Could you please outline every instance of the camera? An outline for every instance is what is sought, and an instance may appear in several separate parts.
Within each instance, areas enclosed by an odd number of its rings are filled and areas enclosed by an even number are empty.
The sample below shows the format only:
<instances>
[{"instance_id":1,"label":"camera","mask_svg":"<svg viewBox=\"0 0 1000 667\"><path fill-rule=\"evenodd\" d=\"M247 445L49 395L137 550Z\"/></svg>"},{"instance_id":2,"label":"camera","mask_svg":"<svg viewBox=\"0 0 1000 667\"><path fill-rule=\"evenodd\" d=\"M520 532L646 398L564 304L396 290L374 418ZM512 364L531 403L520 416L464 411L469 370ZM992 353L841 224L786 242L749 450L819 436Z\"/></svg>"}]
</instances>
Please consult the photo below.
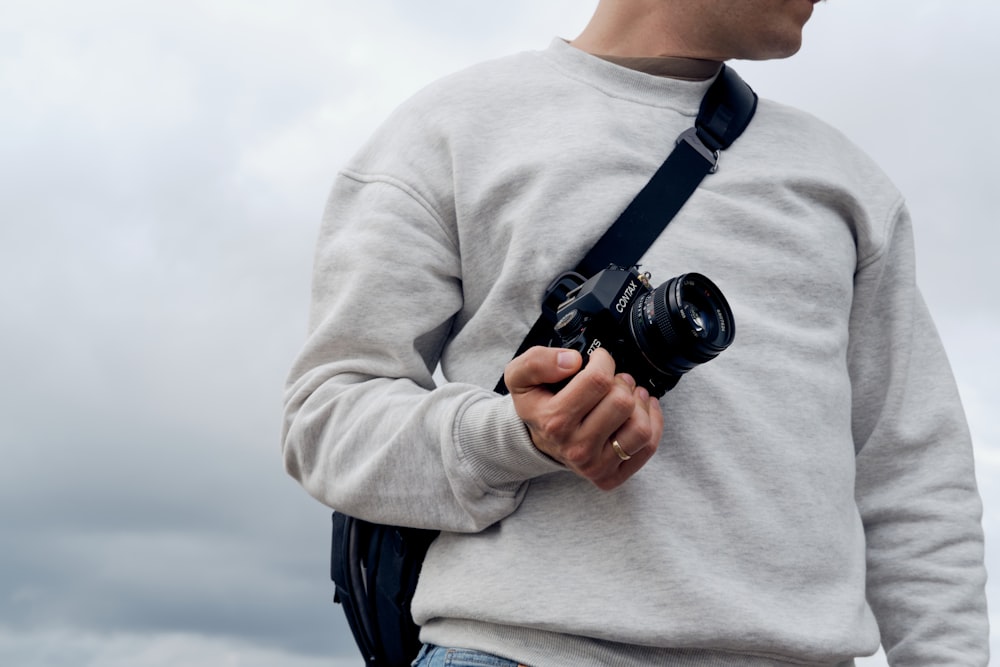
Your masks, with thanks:
<instances>
[{"instance_id":1,"label":"camera","mask_svg":"<svg viewBox=\"0 0 1000 667\"><path fill-rule=\"evenodd\" d=\"M543 311L555 324L549 346L576 349L587 359L598 348L605 348L615 360L617 372L626 372L657 398L674 388L682 375L695 367L716 357L732 343L735 331L732 312L720 289L706 277L697 273L687 273L673 278L654 288L650 283L650 274L639 272L637 267L625 268L612 265L587 279L576 273L564 273L548 287L543 303Z\"/></svg>"}]
</instances>

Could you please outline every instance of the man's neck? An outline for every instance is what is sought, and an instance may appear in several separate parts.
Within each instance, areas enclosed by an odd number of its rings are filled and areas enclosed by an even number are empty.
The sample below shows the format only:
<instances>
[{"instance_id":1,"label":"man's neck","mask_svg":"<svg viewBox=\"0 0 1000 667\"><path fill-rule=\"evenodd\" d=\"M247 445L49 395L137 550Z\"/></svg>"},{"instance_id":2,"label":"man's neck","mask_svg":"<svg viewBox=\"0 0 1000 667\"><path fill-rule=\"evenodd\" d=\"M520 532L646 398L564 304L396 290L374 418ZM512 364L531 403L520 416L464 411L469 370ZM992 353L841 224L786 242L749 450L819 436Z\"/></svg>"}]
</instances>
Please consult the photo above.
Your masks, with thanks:
<instances>
[{"instance_id":1,"label":"man's neck","mask_svg":"<svg viewBox=\"0 0 1000 667\"><path fill-rule=\"evenodd\" d=\"M598 57L620 66L657 76L689 81L700 81L710 79L717 75L722 65L717 61L689 58L664 56L654 57L640 57L618 56L603 54L594 54Z\"/></svg>"},{"instance_id":2,"label":"man's neck","mask_svg":"<svg viewBox=\"0 0 1000 667\"><path fill-rule=\"evenodd\" d=\"M643 58L672 57L722 61L723 57L699 47L697 38L698 30L685 27L686 22L682 13L671 8L671 3L661 1L653 3L635 2L600 2L591 20L579 37L572 41L570 45L595 55L629 58Z\"/></svg>"}]
</instances>

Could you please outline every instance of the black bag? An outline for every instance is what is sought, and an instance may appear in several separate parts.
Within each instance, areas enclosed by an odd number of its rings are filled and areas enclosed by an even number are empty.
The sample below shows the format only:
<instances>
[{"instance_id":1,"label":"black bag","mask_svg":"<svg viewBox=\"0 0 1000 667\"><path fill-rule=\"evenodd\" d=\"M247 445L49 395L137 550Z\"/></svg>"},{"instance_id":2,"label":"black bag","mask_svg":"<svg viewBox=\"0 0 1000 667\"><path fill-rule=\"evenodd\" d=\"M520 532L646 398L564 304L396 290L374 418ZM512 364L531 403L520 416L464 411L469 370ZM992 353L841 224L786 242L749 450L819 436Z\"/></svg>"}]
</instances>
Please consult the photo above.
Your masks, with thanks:
<instances>
[{"instance_id":1,"label":"black bag","mask_svg":"<svg viewBox=\"0 0 1000 667\"><path fill-rule=\"evenodd\" d=\"M424 557L438 531L374 524L334 511L331 575L336 587L335 601L341 603L356 641L368 665L375 667L407 667L420 651L419 628L413 623L410 607ZM574 270L587 278L612 263L626 267L636 262L706 176L716 170L720 151L729 147L749 123L756 109L757 96L732 69L724 66L702 102L695 126L681 134L673 151L655 175ZM549 337L553 324L544 311L518 350L517 355ZM507 393L502 377L495 390L499 393Z\"/></svg>"},{"instance_id":2,"label":"black bag","mask_svg":"<svg viewBox=\"0 0 1000 667\"><path fill-rule=\"evenodd\" d=\"M413 622L410 605L424 557L438 531L397 527L370 523L335 511L332 516L333 530L331 565L331 577L335 584L336 591L334 600L342 605L354 637L368 665L380 667L406 667L416 657L421 645L418 637L419 627Z\"/></svg>"}]
</instances>

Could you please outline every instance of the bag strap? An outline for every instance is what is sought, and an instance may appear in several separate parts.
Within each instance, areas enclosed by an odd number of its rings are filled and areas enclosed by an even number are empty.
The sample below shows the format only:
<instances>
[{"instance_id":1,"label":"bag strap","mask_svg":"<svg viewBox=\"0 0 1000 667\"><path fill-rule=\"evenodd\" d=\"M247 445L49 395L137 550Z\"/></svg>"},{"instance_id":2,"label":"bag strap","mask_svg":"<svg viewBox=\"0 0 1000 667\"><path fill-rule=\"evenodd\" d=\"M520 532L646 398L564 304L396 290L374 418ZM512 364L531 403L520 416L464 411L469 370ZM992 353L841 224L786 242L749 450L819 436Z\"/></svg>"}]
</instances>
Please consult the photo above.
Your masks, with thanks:
<instances>
[{"instance_id":1,"label":"bag strap","mask_svg":"<svg viewBox=\"0 0 1000 667\"><path fill-rule=\"evenodd\" d=\"M756 109L757 97L732 69L724 67L704 97L694 126L679 135L675 148L663 164L615 222L573 270L589 278L612 263L625 267L634 265L672 219L706 176L717 171L720 152L729 147L748 125Z\"/></svg>"},{"instance_id":2,"label":"bag strap","mask_svg":"<svg viewBox=\"0 0 1000 667\"><path fill-rule=\"evenodd\" d=\"M367 665L378 665L378 633L372 622L371 606L365 574L362 569L362 563L372 537L367 523L335 511L332 515L333 528L332 533L331 578L335 584L335 594L334 601L342 605L351 630Z\"/></svg>"},{"instance_id":3,"label":"bag strap","mask_svg":"<svg viewBox=\"0 0 1000 667\"><path fill-rule=\"evenodd\" d=\"M704 178L718 169L720 152L728 148L748 126L756 110L758 97L734 70L724 65L703 99L694 126L684 131L678 138L674 149L650 180L612 225L571 272L587 278L613 264L626 267L635 265L652 243L680 210ZM543 303L542 313L514 355L519 356L532 346L544 344L551 338L555 309L569 290L578 285L579 281L564 281L565 273L550 285L546 294L555 289L556 299ZM502 376L495 389L497 393L506 394L507 390Z\"/></svg>"}]
</instances>

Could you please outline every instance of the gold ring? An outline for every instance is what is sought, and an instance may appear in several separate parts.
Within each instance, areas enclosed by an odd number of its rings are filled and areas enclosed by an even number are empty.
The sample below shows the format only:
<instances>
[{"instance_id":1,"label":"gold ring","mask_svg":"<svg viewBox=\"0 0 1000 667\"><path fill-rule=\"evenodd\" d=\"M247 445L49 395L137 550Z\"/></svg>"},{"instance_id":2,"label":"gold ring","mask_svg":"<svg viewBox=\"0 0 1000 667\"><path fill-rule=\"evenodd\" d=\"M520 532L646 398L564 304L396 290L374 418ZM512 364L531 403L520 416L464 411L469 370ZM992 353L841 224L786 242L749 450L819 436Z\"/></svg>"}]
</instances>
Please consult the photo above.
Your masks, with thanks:
<instances>
[{"instance_id":1,"label":"gold ring","mask_svg":"<svg viewBox=\"0 0 1000 667\"><path fill-rule=\"evenodd\" d=\"M617 455L622 461L626 461L632 458L631 455L627 454L619 443L616 439L611 441L612 447Z\"/></svg>"}]
</instances>

